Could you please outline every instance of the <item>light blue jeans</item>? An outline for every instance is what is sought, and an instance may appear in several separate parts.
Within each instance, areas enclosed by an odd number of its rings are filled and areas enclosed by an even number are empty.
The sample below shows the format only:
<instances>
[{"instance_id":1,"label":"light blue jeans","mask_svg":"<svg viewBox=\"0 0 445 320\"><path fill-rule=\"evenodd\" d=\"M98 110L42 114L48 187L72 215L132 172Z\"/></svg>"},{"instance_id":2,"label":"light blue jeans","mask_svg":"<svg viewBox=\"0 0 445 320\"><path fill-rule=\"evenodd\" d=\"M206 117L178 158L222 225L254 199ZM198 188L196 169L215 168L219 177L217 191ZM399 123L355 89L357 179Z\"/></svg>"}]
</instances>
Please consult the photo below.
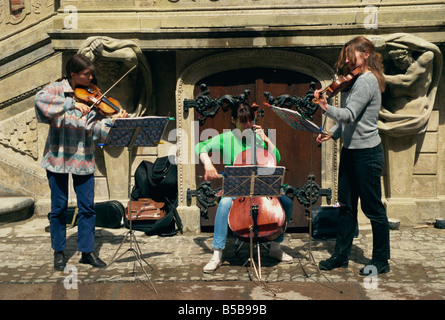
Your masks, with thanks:
<instances>
[{"instance_id":1,"label":"light blue jeans","mask_svg":"<svg viewBox=\"0 0 445 320\"><path fill-rule=\"evenodd\" d=\"M226 240L228 232L228 217L230 209L232 205L233 198L229 197L222 197L220 202L219 202L215 218L213 245L212 243L213 248L217 250L221 250L225 248ZM287 222L289 222L292 216L293 207L293 203L291 199L285 195L283 195L279 198L285 212ZM284 232L280 237L273 241L280 243L284 240Z\"/></svg>"}]
</instances>

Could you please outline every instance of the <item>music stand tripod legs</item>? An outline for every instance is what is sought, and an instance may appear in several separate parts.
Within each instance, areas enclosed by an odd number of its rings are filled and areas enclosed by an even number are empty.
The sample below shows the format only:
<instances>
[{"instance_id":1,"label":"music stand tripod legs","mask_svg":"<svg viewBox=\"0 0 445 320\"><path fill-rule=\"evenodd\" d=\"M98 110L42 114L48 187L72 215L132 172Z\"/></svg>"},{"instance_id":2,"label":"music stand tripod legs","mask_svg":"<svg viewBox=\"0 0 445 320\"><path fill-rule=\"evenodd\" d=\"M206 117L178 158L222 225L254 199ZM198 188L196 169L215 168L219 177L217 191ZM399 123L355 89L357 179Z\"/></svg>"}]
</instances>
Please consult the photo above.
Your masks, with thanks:
<instances>
[{"instance_id":1,"label":"music stand tripod legs","mask_svg":"<svg viewBox=\"0 0 445 320\"><path fill-rule=\"evenodd\" d=\"M134 255L135 259L133 266L133 276L137 277L145 286L145 283L138 278L135 271L136 267L136 260L142 269L151 285L153 290L157 295L157 291L144 267L143 262L149 267L153 270L154 269L146 260L142 258L142 252L135 236L132 224L132 220L130 216L129 223L129 229L123 240L116 251L112 258L110 262L105 269L109 267L127 253L130 252ZM128 149L128 159L129 163L128 178L128 195L130 200L131 200L131 167L132 147L135 139L140 129L141 128L137 127L130 142L127 147ZM124 252L116 258L119 251L128 238L130 247ZM129 201L128 204L128 209L131 213L131 201Z\"/></svg>"},{"instance_id":2,"label":"music stand tripod legs","mask_svg":"<svg viewBox=\"0 0 445 320\"><path fill-rule=\"evenodd\" d=\"M145 274L153 290L157 295L157 291L154 286L151 280L142 263L143 262L149 267L153 270L154 269L146 260L142 258L142 252L140 248L136 238L134 232L131 228L131 226L112 258L110 262L105 269L107 268L122 257L128 252L134 253L135 260L133 264L133 269L132 274L136 277L143 283L141 279L137 277L135 269L136 269L136 260L139 264L139 265ZM120 250L122 246L127 240L129 238L130 247L120 255L116 259L116 256ZM134 247L132 246L134 242Z\"/></svg>"},{"instance_id":3,"label":"music stand tripod legs","mask_svg":"<svg viewBox=\"0 0 445 320\"><path fill-rule=\"evenodd\" d=\"M309 227L308 238L309 236L307 258L309 262L312 266L314 266L317 271L317 273L321 275L334 287L341 293L343 293L331 280L327 278L325 274L322 273L312 253L312 201L313 203L312 192L313 188L312 181L313 181L311 178L310 182L309 203L309 215L308 219L309 223ZM313 175L312 167L312 163L313 149L312 147L314 139L311 139L311 175ZM305 270L303 266L304 265L300 262L303 272L307 278L311 276L305 271Z\"/></svg>"},{"instance_id":4,"label":"music stand tripod legs","mask_svg":"<svg viewBox=\"0 0 445 320\"><path fill-rule=\"evenodd\" d=\"M242 268L248 263L250 263L250 268L253 269L255 274L257 278L260 282L262 281L261 276L261 262L260 249L259 244L257 244L257 248L258 268L254 260L253 255L253 242L254 234L253 229L254 231L255 220L258 213L258 206L254 205L252 205L252 199L250 196L250 211L252 219L253 225L252 223L249 227L249 243L250 253L249 257L244 263L241 267Z\"/></svg>"}]
</instances>

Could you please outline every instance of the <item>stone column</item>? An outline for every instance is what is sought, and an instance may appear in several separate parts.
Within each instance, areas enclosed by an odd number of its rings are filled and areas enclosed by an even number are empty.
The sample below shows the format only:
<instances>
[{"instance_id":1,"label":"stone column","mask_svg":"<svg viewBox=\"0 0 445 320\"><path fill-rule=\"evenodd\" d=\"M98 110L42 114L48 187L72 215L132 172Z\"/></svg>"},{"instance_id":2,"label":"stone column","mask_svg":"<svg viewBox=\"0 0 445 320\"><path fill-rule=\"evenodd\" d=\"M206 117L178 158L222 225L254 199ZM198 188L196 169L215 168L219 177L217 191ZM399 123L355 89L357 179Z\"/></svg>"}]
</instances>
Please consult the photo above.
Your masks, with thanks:
<instances>
[{"instance_id":1,"label":"stone column","mask_svg":"<svg viewBox=\"0 0 445 320\"><path fill-rule=\"evenodd\" d=\"M417 136L412 135L399 137L394 137L383 134L383 138L387 171L387 194L386 205L388 217L396 217L407 222L414 222L418 218L417 205L412 196L411 190L413 183L413 172L415 157Z\"/></svg>"}]
</instances>

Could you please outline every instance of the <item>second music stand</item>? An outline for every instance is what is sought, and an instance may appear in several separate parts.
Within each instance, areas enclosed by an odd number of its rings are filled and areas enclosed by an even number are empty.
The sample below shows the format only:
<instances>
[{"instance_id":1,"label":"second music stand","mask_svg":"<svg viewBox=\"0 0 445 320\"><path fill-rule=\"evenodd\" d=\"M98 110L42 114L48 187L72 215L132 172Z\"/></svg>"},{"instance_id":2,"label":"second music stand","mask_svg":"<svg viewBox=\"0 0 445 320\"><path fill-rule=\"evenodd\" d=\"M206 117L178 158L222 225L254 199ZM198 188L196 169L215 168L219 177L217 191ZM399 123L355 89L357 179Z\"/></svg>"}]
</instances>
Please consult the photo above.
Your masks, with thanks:
<instances>
[{"instance_id":1,"label":"second music stand","mask_svg":"<svg viewBox=\"0 0 445 320\"><path fill-rule=\"evenodd\" d=\"M104 146L127 147L128 151L129 170L128 173L128 209L131 213L131 169L132 151L133 147L146 146L156 146L159 144L168 122L172 118L166 117L149 116L145 117L125 118L117 118L112 126ZM153 268L146 260L142 258L142 252L138 243L132 227L132 220L130 217L129 222L129 230L113 256L107 268L124 255L129 252L133 253L135 260L133 266L133 274L136 278L135 269L136 260L137 261L147 277L155 293L157 292L151 280L142 263L143 262L153 270ZM116 258L119 251L128 238L130 247L124 252Z\"/></svg>"},{"instance_id":2,"label":"second music stand","mask_svg":"<svg viewBox=\"0 0 445 320\"><path fill-rule=\"evenodd\" d=\"M264 104L269 107L285 122L294 129L302 131L310 132L314 135L315 134L322 134L327 135L328 133L322 127L318 127L315 123L308 119L297 111L279 107L265 103ZM319 268L312 253L312 179L311 182L309 196L309 218L308 216L309 224L309 237L308 256L307 258L310 264L315 267L318 273L320 274L328 281L341 293L343 292L337 288L334 283L323 274ZM311 139L311 158L310 163L311 168L310 170L312 175L313 173L312 167L313 161L313 147L313 139ZM301 265L304 272L308 278L309 276L304 269L303 265Z\"/></svg>"},{"instance_id":3,"label":"second music stand","mask_svg":"<svg viewBox=\"0 0 445 320\"><path fill-rule=\"evenodd\" d=\"M257 223L258 207L252 204L252 197L276 197L280 196L280 189L283 184L285 168L281 166L275 167L249 166L226 166L223 178L223 192L222 197L249 197L250 203L251 225L249 225L250 256L242 266L243 268L249 261L251 269L253 269L258 280L262 283L261 274L261 267L260 246L257 245L258 268L253 258L253 241L257 238L258 228Z\"/></svg>"}]
</instances>

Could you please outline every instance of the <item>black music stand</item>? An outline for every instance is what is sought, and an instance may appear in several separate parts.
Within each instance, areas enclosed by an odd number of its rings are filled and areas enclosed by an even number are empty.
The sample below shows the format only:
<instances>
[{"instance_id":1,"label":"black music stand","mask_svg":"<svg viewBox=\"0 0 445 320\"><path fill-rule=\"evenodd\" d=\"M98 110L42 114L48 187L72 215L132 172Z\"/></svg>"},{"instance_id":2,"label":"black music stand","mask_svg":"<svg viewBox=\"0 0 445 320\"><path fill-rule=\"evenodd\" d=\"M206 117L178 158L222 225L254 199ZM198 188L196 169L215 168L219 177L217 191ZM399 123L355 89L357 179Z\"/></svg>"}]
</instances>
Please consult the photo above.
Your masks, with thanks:
<instances>
[{"instance_id":1,"label":"black music stand","mask_svg":"<svg viewBox=\"0 0 445 320\"><path fill-rule=\"evenodd\" d=\"M313 134L322 134L327 135L328 133L322 127L318 127L315 123L308 119L297 111L285 108L278 107L265 103L269 107L285 122L294 129L309 132ZM337 288L330 279L329 279L322 273L318 266L312 253L312 178L311 181L309 197L309 218L308 216L309 224L309 237L308 260L324 278L328 281L341 293L343 292ZM311 174L313 174L312 164L313 162L312 155L313 157L313 139L311 139L311 159L310 163L311 167ZM304 269L303 265L300 263L301 266L306 276L309 277L308 273Z\"/></svg>"},{"instance_id":2,"label":"black music stand","mask_svg":"<svg viewBox=\"0 0 445 320\"><path fill-rule=\"evenodd\" d=\"M253 166L229 166L225 167L225 171L223 179L222 197L249 197L250 201L250 211L252 224L249 227L250 256L247 260L241 267L244 267L249 261L252 270L253 269L258 280L262 283L261 274L261 265L260 248L258 244L257 245L258 268L253 258L253 242L258 234L257 218L258 214L258 207L252 204L252 197L276 197L280 196L280 189L283 184L285 167L280 166L276 167Z\"/></svg>"},{"instance_id":3,"label":"black music stand","mask_svg":"<svg viewBox=\"0 0 445 320\"><path fill-rule=\"evenodd\" d=\"M128 198L131 200L131 167L132 151L133 147L152 146L156 146L159 144L168 122L172 118L166 117L149 116L145 117L125 118L116 118L103 146L127 147L128 151L129 170L128 173ZM113 256L107 268L128 252L132 252L136 259L133 265L133 275L136 277L135 269L137 261L147 277L155 293L157 292L151 280L142 263L143 262L153 270L153 268L146 260L142 258L142 252L135 236L132 226L132 219L129 219L129 230ZM116 258L117 254L128 238L131 247ZM128 201L128 209L131 213L131 202L132 201Z\"/></svg>"}]
</instances>

